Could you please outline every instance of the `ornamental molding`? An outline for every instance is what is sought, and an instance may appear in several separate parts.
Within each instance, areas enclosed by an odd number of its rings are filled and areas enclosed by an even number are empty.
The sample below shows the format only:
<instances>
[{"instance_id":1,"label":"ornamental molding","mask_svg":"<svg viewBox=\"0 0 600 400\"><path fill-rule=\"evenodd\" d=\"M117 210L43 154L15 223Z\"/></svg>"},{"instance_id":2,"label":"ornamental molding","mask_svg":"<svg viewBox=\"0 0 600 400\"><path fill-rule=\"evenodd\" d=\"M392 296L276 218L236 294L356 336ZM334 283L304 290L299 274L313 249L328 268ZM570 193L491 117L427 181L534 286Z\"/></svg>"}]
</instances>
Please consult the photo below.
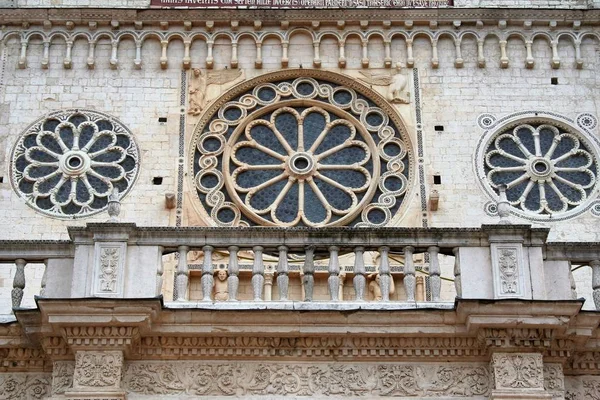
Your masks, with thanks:
<instances>
[{"instance_id":1,"label":"ornamental molding","mask_svg":"<svg viewBox=\"0 0 600 400\"><path fill-rule=\"evenodd\" d=\"M106 210L108 206L108 199L114 189L119 189L121 199L128 193L138 176L140 156L138 147L132 134L121 122L109 115L87 109L68 109L51 112L38 119L22 132L14 146L11 154L10 173L11 181L14 191L33 209L43 214L57 218L68 219L88 217Z\"/></svg>"},{"instance_id":2,"label":"ornamental molding","mask_svg":"<svg viewBox=\"0 0 600 400\"><path fill-rule=\"evenodd\" d=\"M491 363L495 385L495 389L502 390L543 389L544 382L542 354L530 353L507 353L509 354L493 353Z\"/></svg>"},{"instance_id":3,"label":"ornamental molding","mask_svg":"<svg viewBox=\"0 0 600 400\"><path fill-rule=\"evenodd\" d=\"M47 367L48 361L43 349L36 347L11 347L7 348L0 348L0 370L16 370L39 371L43 370Z\"/></svg>"},{"instance_id":4,"label":"ornamental molding","mask_svg":"<svg viewBox=\"0 0 600 400\"><path fill-rule=\"evenodd\" d=\"M313 21L361 20L386 21L402 21L409 20L429 22L431 20L442 21L450 23L457 18L474 22L478 20L514 20L522 25L522 20L567 22L580 20L583 26L589 21L600 20L600 11L593 9L579 9L575 10L563 9L533 9L451 8L437 8L433 9L371 10L357 9L329 10L325 13L317 10L269 10L269 20L280 21L296 21L300 22ZM203 22L207 20L219 21L229 24L231 20L239 20L241 25L244 21L265 20L264 10L216 10L212 9L200 10L188 9L184 10L170 9L153 10L149 9L144 10L120 9L118 16L120 21L140 21L146 24L158 25L162 21L183 21ZM98 10L85 8L74 9L64 8L59 10L37 9L21 9L5 9L0 17L0 23L11 25L20 25L24 22L33 24L49 21L61 25L70 20L76 25L87 26L88 22L108 23L116 17L111 9Z\"/></svg>"},{"instance_id":5,"label":"ornamental molding","mask_svg":"<svg viewBox=\"0 0 600 400\"><path fill-rule=\"evenodd\" d=\"M484 132L477 145L474 158L474 169L481 187L492 202L486 204L486 213L493 215L497 213L497 209L491 205L498 201L500 184L508 185L506 191L511 213L525 219L540 222L562 221L582 214L590 209L594 211L600 187L600 141L595 132L597 125L596 117L588 113L579 114L575 120L556 113L543 111L522 111L498 118L490 114L481 114L477 122Z\"/></svg>"},{"instance_id":6,"label":"ornamental molding","mask_svg":"<svg viewBox=\"0 0 600 400\"><path fill-rule=\"evenodd\" d=\"M194 205L209 224L219 226L246 226L253 224L268 226L292 226L299 225L315 227L354 224L358 226L383 226L401 217L406 208L405 200L414 178L412 149L404 124L392 106L377 93L347 76L319 70L293 69L263 75L235 86L211 105L202 116L193 134L189 155L189 183L196 188ZM370 105L367 100L374 101L377 106Z\"/></svg>"},{"instance_id":7,"label":"ornamental molding","mask_svg":"<svg viewBox=\"0 0 600 400\"><path fill-rule=\"evenodd\" d=\"M172 357L194 359L208 359L220 357L240 358L245 359L250 356L284 359L317 359L335 357L339 359L406 358L428 359L441 357L446 359L465 358L485 359L487 351L477 338L467 337L438 338L432 337L423 338L397 337L346 337L334 336L312 337L269 337L255 336L233 337L195 337L149 336L142 338L138 344L132 347L131 352L134 357L148 359L159 359L163 357Z\"/></svg>"},{"instance_id":8,"label":"ornamental molding","mask_svg":"<svg viewBox=\"0 0 600 400\"><path fill-rule=\"evenodd\" d=\"M565 379L562 364L551 364L545 363L543 368L544 380L544 389L547 391L559 396L563 396L565 388Z\"/></svg>"},{"instance_id":9,"label":"ornamental molding","mask_svg":"<svg viewBox=\"0 0 600 400\"><path fill-rule=\"evenodd\" d=\"M556 342L555 338L556 334L556 329L528 328L481 328L477 334L479 341L488 348L516 348L521 347L538 348L543 348L550 349Z\"/></svg>"},{"instance_id":10,"label":"ornamental molding","mask_svg":"<svg viewBox=\"0 0 600 400\"><path fill-rule=\"evenodd\" d=\"M368 364L321 363L311 364L260 363L164 362L132 362L127 365L124 376L124 387L130 394L141 395L236 396L351 396L371 398L394 396L405 396L425 398L442 397L488 396L490 390L490 373L486 365L460 364L426 364L418 365L378 363Z\"/></svg>"},{"instance_id":11,"label":"ornamental molding","mask_svg":"<svg viewBox=\"0 0 600 400\"><path fill-rule=\"evenodd\" d=\"M109 348L115 348L122 349L130 346L138 339L140 335L138 327L126 326L71 326L63 328L63 335L66 339L66 343L71 347L75 349L89 349L94 347Z\"/></svg>"},{"instance_id":12,"label":"ornamental molding","mask_svg":"<svg viewBox=\"0 0 600 400\"><path fill-rule=\"evenodd\" d=\"M54 361L53 365L52 376L52 395L56 395L63 394L73 388L73 379L75 368L75 361Z\"/></svg>"},{"instance_id":13,"label":"ornamental molding","mask_svg":"<svg viewBox=\"0 0 600 400\"><path fill-rule=\"evenodd\" d=\"M7 400L21 400L25 399L29 400L40 399L45 399L51 392L51 375L47 374L7 373L9 374L0 373L0 399Z\"/></svg>"}]
</instances>

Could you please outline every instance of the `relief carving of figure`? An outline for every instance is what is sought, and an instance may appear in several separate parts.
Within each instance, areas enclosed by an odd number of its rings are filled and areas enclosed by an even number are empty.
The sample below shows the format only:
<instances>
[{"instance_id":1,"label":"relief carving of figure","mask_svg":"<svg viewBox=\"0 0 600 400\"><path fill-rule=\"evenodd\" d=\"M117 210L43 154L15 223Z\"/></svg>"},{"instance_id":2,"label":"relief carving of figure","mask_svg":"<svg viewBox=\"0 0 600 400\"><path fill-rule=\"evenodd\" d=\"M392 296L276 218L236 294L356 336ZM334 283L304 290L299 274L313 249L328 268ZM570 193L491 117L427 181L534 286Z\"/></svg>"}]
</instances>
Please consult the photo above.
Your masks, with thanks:
<instances>
[{"instance_id":1,"label":"relief carving of figure","mask_svg":"<svg viewBox=\"0 0 600 400\"><path fill-rule=\"evenodd\" d=\"M410 94L407 88L408 79L401 73L401 67L400 63L396 63L396 74L391 74L387 72L383 72L360 71L360 74L364 76L359 78L371 85L378 86L388 86L387 95L387 100L393 103L400 104L410 104Z\"/></svg>"},{"instance_id":2,"label":"relief carving of figure","mask_svg":"<svg viewBox=\"0 0 600 400\"><path fill-rule=\"evenodd\" d=\"M207 72L195 67L192 71L192 78L189 85L189 105L188 114L196 116L200 114L206 105L207 101L206 94L208 86L215 84L224 84L238 79L244 73L240 70L226 70Z\"/></svg>"},{"instance_id":3,"label":"relief carving of figure","mask_svg":"<svg viewBox=\"0 0 600 400\"><path fill-rule=\"evenodd\" d=\"M367 276L370 281L369 285L369 289L370 293L372 293L374 301L382 301L382 296L380 284L380 276L378 273L374 273ZM390 296L395 293L395 287L394 280L392 275L390 275Z\"/></svg>"},{"instance_id":4,"label":"relief carving of figure","mask_svg":"<svg viewBox=\"0 0 600 400\"><path fill-rule=\"evenodd\" d=\"M223 269L219 269L217 273L216 279L214 280L213 289L214 297L213 297L215 301L225 301L229 300L228 285L227 279L228 277L227 271Z\"/></svg>"}]
</instances>

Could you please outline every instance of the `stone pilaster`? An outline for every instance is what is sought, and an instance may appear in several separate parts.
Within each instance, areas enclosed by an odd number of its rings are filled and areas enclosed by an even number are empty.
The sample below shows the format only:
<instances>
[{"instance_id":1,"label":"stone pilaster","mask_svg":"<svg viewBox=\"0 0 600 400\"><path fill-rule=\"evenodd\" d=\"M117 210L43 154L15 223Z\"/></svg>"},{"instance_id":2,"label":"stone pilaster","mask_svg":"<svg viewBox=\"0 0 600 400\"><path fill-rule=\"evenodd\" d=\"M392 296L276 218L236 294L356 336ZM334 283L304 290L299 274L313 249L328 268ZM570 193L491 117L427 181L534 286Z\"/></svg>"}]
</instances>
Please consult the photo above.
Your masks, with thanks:
<instances>
[{"instance_id":1,"label":"stone pilaster","mask_svg":"<svg viewBox=\"0 0 600 400\"><path fill-rule=\"evenodd\" d=\"M110 400L122 400L126 399L125 391L121 389L121 384L124 362L123 351L76 351L75 366L73 377L73 390L65 392L65 397L70 400L91 400L95 399Z\"/></svg>"},{"instance_id":2,"label":"stone pilaster","mask_svg":"<svg viewBox=\"0 0 600 400\"><path fill-rule=\"evenodd\" d=\"M538 353L496 353L492 355L491 368L494 386L490 400L519 400L530 399L535 400L548 399L552 399L552 395L547 392L544 388L543 355Z\"/></svg>"}]
</instances>

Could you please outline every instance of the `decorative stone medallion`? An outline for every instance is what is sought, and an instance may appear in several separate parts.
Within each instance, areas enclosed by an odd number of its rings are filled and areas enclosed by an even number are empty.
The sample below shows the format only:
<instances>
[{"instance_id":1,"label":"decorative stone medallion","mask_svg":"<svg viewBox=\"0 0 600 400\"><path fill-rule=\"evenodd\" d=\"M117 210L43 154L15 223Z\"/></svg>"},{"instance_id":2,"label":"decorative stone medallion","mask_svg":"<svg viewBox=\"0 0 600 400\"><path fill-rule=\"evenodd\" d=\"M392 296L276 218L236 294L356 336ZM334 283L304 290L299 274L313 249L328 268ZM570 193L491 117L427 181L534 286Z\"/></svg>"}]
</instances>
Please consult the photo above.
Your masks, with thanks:
<instances>
[{"instance_id":1,"label":"decorative stone medallion","mask_svg":"<svg viewBox=\"0 0 600 400\"><path fill-rule=\"evenodd\" d=\"M528 219L542 221L564 220L580 214L590 208L593 200L597 197L599 188L598 179L599 174L598 157L599 144L596 137L578 128L572 120L556 114L537 112L524 112L505 117L497 121L490 117L490 126L478 144L476 158L476 170L482 187L493 200L497 199L499 194L499 186L503 184L507 186L506 194L513 213Z\"/></svg>"},{"instance_id":2,"label":"decorative stone medallion","mask_svg":"<svg viewBox=\"0 0 600 400\"><path fill-rule=\"evenodd\" d=\"M382 226L388 224L400 211L412 178L411 168L412 152L401 121L393 109L381 96L353 80L338 74L311 70L293 70L265 75L239 85L215 102L201 119L194 133L190 150L190 182L196 190L198 208L214 226L247 226L251 225L274 226Z\"/></svg>"},{"instance_id":3,"label":"decorative stone medallion","mask_svg":"<svg viewBox=\"0 0 600 400\"><path fill-rule=\"evenodd\" d=\"M75 109L49 113L32 124L19 137L12 152L10 170L11 181L14 189L33 209L48 215L60 218L76 218L85 217L104 211L108 205L108 198L114 187L118 189L121 197L127 193L138 175L139 163L139 155L138 148L130 131L120 122L113 117L95 111Z\"/></svg>"}]
</instances>

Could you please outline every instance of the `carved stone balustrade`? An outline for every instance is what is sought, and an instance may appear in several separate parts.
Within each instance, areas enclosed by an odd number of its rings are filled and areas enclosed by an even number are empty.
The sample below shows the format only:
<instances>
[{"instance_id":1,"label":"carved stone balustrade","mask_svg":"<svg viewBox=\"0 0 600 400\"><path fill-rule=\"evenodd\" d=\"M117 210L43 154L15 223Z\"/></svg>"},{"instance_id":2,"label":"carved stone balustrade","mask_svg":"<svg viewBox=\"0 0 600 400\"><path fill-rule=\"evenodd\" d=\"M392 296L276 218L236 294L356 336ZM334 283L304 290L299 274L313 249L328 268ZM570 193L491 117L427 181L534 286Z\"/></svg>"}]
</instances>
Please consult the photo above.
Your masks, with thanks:
<instances>
[{"instance_id":1,"label":"carved stone balustrade","mask_svg":"<svg viewBox=\"0 0 600 400\"><path fill-rule=\"evenodd\" d=\"M422 298L432 307L450 308L455 296L467 299L498 299L565 300L573 298L570 276L570 262L585 262L594 268L596 298L600 294L600 247L562 243L546 243L548 230L532 228L526 225L488 225L477 229L439 228L391 228L375 229L331 228L325 229L162 227L142 227L125 223L96 223L69 229L71 240L58 242L6 241L0 247L0 262L17 264L13 285L13 308L20 307L25 283L23 272L28 262L47 263L41 296L52 298L153 298L162 294L165 278L165 255L173 260L174 297L164 296L168 307L230 308L243 307L307 308L340 307L379 309L417 307ZM190 296L190 281L200 278L201 296ZM202 255L197 266L187 257L192 252ZM218 266L214 257L226 260ZM371 262L364 261L367 254Z\"/></svg>"}]
</instances>

